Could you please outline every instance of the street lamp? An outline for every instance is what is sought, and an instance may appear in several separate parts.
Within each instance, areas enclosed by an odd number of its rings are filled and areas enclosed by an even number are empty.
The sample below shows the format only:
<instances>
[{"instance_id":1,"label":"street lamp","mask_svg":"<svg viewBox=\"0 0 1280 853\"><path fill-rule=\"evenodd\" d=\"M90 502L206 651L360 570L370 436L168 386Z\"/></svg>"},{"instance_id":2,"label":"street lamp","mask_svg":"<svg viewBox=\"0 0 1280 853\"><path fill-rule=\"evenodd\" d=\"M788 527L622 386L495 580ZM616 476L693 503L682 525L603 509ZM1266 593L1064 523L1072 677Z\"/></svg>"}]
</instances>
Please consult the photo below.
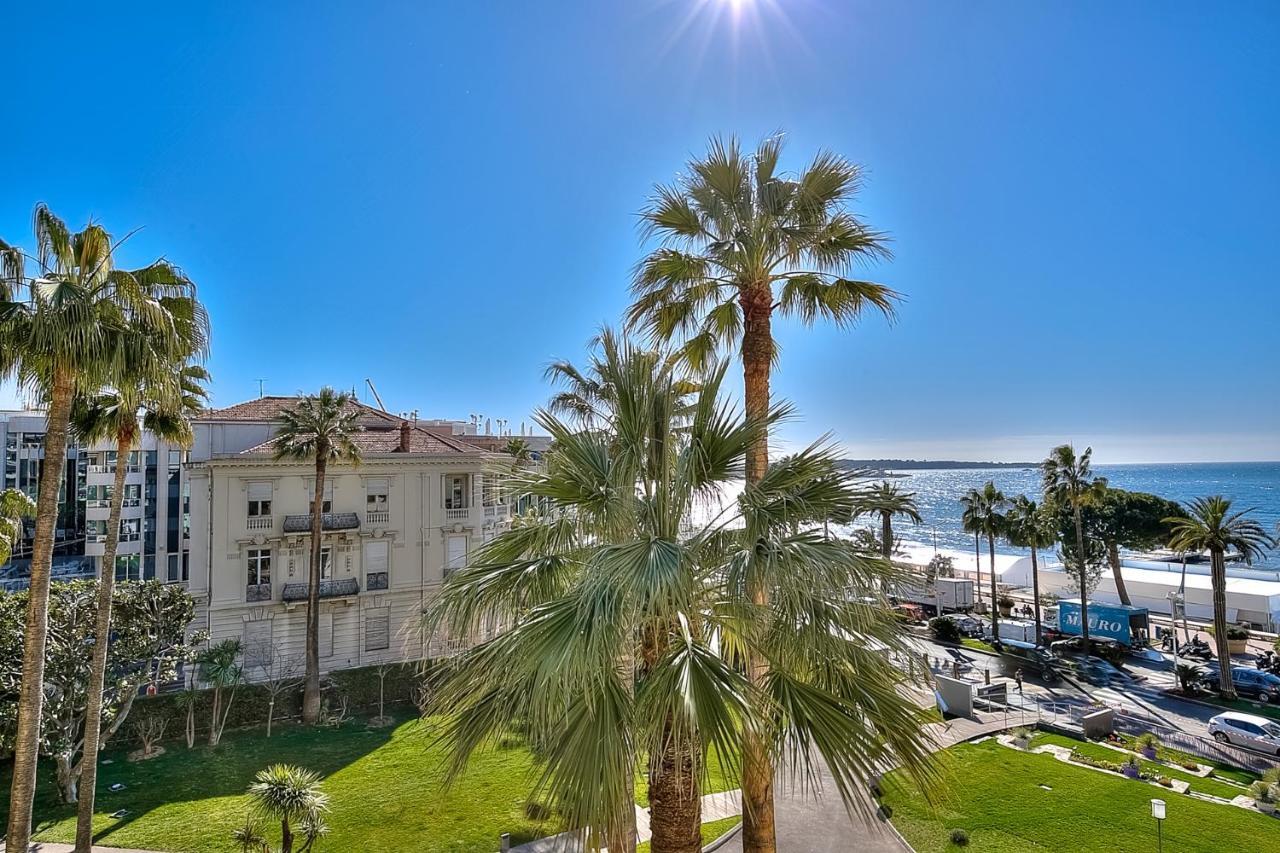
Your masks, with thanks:
<instances>
[{"instance_id":1,"label":"street lamp","mask_svg":"<svg viewBox=\"0 0 1280 853\"><path fill-rule=\"evenodd\" d=\"M1158 853L1162 853L1162 823L1166 816L1165 801L1161 799L1151 799L1151 813L1157 824L1158 849Z\"/></svg>"}]
</instances>

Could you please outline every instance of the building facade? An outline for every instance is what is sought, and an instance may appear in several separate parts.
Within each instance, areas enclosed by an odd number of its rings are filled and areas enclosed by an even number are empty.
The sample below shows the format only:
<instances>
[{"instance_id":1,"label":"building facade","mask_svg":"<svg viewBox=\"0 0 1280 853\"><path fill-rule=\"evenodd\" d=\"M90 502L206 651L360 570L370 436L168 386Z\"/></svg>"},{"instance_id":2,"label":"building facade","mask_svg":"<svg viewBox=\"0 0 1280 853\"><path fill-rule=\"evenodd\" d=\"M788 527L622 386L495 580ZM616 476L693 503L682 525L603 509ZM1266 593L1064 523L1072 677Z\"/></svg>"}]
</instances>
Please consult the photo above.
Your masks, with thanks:
<instances>
[{"instance_id":1,"label":"building facade","mask_svg":"<svg viewBox=\"0 0 1280 853\"><path fill-rule=\"evenodd\" d=\"M175 582L187 579L188 512L187 487L184 474L186 451L145 432L140 443L124 462L127 467L119 544L115 567L116 579L158 579ZM102 567L111 497L117 462L114 443L82 444L70 439L66 450L55 538L53 572L56 579L97 576ZM5 456L0 488L15 488L36 499L44 458L45 415L40 411L0 412L0 446ZM26 587L35 522L28 521L10 563L0 569L0 585L11 590Z\"/></svg>"},{"instance_id":2,"label":"building facade","mask_svg":"<svg viewBox=\"0 0 1280 853\"><path fill-rule=\"evenodd\" d=\"M446 651L422 631L422 613L451 569L465 565L471 552L509 524L509 511L498 485L500 456L358 403L362 430L354 437L363 457L358 465L330 465L324 486L321 567L320 653L322 671L434 656ZM309 585L314 467L309 463L275 461L273 437L278 413L297 398L267 397L209 412L195 423L196 440L187 472L191 496L190 590L198 605L197 626L209 630L213 642L229 638L242 640L246 673L254 680L301 669L304 654L306 602Z\"/></svg>"}]
</instances>

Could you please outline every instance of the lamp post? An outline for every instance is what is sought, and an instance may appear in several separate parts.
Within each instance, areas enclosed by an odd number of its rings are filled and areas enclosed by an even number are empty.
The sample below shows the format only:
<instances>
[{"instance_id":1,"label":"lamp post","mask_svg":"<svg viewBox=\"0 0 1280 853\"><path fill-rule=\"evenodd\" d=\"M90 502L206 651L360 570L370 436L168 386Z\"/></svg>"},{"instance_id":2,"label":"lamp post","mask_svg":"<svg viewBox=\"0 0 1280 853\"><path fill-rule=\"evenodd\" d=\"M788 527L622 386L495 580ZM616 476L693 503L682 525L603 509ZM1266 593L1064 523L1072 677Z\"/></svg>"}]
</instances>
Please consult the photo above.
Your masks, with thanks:
<instances>
[{"instance_id":1,"label":"lamp post","mask_svg":"<svg viewBox=\"0 0 1280 853\"><path fill-rule=\"evenodd\" d=\"M1151 813L1157 824L1158 853L1162 853L1162 823L1166 816L1165 801L1161 799L1151 799Z\"/></svg>"}]
</instances>

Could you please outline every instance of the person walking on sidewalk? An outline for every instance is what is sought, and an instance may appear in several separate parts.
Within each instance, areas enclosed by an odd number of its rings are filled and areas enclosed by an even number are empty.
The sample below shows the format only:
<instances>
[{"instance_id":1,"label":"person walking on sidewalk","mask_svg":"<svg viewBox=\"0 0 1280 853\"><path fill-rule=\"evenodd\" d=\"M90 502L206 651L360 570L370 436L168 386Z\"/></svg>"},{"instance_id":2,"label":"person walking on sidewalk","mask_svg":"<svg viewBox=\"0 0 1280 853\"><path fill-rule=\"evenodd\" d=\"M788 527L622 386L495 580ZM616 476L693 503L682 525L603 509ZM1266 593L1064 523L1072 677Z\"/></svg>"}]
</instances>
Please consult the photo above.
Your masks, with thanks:
<instances>
[{"instance_id":1,"label":"person walking on sidewalk","mask_svg":"<svg viewBox=\"0 0 1280 853\"><path fill-rule=\"evenodd\" d=\"M1014 676L1017 690L1020 695L1023 693L1023 670L1019 667L1016 671Z\"/></svg>"}]
</instances>

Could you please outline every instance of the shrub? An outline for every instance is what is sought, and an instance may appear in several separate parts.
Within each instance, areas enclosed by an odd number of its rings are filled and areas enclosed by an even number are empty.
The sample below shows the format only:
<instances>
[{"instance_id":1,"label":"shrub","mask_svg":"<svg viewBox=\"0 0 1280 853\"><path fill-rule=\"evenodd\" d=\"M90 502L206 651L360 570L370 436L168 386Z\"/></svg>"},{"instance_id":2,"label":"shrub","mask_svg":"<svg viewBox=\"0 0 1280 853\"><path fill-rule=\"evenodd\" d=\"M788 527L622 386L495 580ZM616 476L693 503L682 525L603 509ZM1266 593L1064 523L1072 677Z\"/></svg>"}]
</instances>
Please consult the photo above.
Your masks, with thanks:
<instances>
[{"instance_id":1,"label":"shrub","mask_svg":"<svg viewBox=\"0 0 1280 853\"><path fill-rule=\"evenodd\" d=\"M1245 622L1238 624L1231 624L1226 627L1226 638L1229 640L1245 640L1249 639L1251 635L1249 627ZM1210 625L1206 629L1210 635L1214 635L1216 626Z\"/></svg>"},{"instance_id":2,"label":"shrub","mask_svg":"<svg viewBox=\"0 0 1280 853\"><path fill-rule=\"evenodd\" d=\"M959 628L953 620L945 616L941 616L930 619L929 626L932 636L937 640L945 642L959 642L961 638Z\"/></svg>"},{"instance_id":3,"label":"shrub","mask_svg":"<svg viewBox=\"0 0 1280 853\"><path fill-rule=\"evenodd\" d=\"M1005 609L1009 609L1013 607L1016 601L1010 596L1006 594L1000 594L997 600L998 606Z\"/></svg>"},{"instance_id":4,"label":"shrub","mask_svg":"<svg viewBox=\"0 0 1280 853\"><path fill-rule=\"evenodd\" d=\"M1138 736L1135 742L1136 746L1141 750L1154 750L1159 748L1160 742L1157 736L1151 732L1145 732Z\"/></svg>"},{"instance_id":5,"label":"shrub","mask_svg":"<svg viewBox=\"0 0 1280 853\"><path fill-rule=\"evenodd\" d=\"M1254 782L1249 789L1249 794L1255 801L1265 803L1274 803L1276 799L1274 788L1270 785L1263 781L1259 780Z\"/></svg>"},{"instance_id":6,"label":"shrub","mask_svg":"<svg viewBox=\"0 0 1280 853\"><path fill-rule=\"evenodd\" d=\"M952 830L949 837L951 844L960 847L966 847L970 840L968 834L965 830L957 828Z\"/></svg>"},{"instance_id":7,"label":"shrub","mask_svg":"<svg viewBox=\"0 0 1280 853\"><path fill-rule=\"evenodd\" d=\"M1026 740L1032 736L1032 732L1030 728L1026 727L1017 727L1012 730L1012 735L1015 739Z\"/></svg>"},{"instance_id":8,"label":"shrub","mask_svg":"<svg viewBox=\"0 0 1280 853\"><path fill-rule=\"evenodd\" d=\"M1122 773L1122 765L1116 762L1098 758L1081 753L1077 750L1073 749L1071 757L1074 762L1118 773Z\"/></svg>"},{"instance_id":9,"label":"shrub","mask_svg":"<svg viewBox=\"0 0 1280 853\"><path fill-rule=\"evenodd\" d=\"M1158 776L1156 780L1158 784L1164 787L1168 788L1172 788L1172 779L1166 776Z\"/></svg>"}]
</instances>

